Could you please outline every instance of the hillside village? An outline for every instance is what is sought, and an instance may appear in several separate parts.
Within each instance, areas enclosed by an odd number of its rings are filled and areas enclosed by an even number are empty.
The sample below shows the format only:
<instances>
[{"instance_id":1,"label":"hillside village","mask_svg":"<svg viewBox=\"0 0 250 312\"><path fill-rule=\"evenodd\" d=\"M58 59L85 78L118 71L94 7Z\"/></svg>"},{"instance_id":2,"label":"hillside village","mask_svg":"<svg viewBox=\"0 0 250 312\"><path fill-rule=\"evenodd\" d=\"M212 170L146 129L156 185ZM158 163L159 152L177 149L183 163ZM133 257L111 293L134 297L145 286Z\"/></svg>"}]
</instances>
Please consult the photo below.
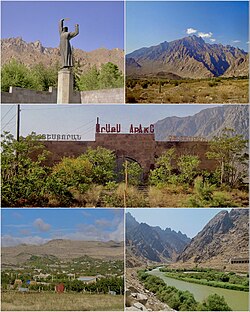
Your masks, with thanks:
<instances>
[{"instance_id":1,"label":"hillside village","mask_svg":"<svg viewBox=\"0 0 250 312\"><path fill-rule=\"evenodd\" d=\"M63 291L72 290L72 285L85 286L111 280L118 282L121 284L118 290L119 293L123 292L122 288L123 270L123 262L120 260L110 260L96 259L86 256L74 259L70 261L62 260L52 255L38 256L32 255L29 259L20 266L2 263L2 285L3 289L14 290L18 289L21 291L36 290L41 291L50 290L56 290L58 283L63 283L65 287ZM112 291L112 283L108 290L108 291ZM92 287L93 292L95 287Z\"/></svg>"}]
</instances>

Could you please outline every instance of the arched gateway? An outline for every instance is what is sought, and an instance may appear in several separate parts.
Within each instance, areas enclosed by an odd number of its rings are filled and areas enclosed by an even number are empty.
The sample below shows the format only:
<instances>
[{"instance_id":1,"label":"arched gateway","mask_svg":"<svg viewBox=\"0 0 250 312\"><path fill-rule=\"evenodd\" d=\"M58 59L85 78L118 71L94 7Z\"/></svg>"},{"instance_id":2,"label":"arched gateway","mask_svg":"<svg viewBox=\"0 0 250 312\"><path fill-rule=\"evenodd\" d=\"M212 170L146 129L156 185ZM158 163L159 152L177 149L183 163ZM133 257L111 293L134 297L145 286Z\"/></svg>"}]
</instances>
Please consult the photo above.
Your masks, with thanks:
<instances>
[{"instance_id":1,"label":"arched gateway","mask_svg":"<svg viewBox=\"0 0 250 312\"><path fill-rule=\"evenodd\" d=\"M138 132L139 127L134 127L135 131L128 133L120 133L118 124L111 132L112 127L110 128L110 132L100 132L99 120L97 120L95 137L95 141L44 141L45 147L51 152L49 162L50 165L59 162L64 157L77 157L86 152L89 147L94 149L100 146L111 150L115 153L118 163L125 159L136 161L143 169L143 175L146 179L151 168L154 168L155 163L155 159L161 156L163 152L171 148L175 148L177 156L188 154L197 155L200 159L200 169L214 170L216 164L214 160L208 160L206 156L209 147L208 142L199 140L200 139L187 140L183 137L177 140L164 141L156 141L152 125L143 129L150 129L145 133ZM117 128L119 132L117 134Z\"/></svg>"}]
</instances>

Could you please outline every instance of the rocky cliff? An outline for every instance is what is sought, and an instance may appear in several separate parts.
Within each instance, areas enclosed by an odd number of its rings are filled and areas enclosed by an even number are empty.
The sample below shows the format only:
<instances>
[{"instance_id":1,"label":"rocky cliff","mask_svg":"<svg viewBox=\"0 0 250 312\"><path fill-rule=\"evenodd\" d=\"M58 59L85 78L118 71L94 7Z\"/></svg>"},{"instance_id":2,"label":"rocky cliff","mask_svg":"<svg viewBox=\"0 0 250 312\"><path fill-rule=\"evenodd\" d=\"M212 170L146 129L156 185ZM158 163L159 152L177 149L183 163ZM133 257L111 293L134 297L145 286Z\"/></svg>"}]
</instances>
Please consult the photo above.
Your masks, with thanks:
<instances>
[{"instance_id":1,"label":"rocky cliff","mask_svg":"<svg viewBox=\"0 0 250 312\"><path fill-rule=\"evenodd\" d=\"M242 134L246 140L248 139L249 133L249 107L246 105L225 105L211 108L207 108L192 116L182 117L178 117L174 116L165 118L156 122L155 125L155 135L157 140L162 141L168 140L168 136L172 135L181 136L199 136L210 139L214 136L220 135L223 129L228 128L234 129L236 134Z\"/></svg>"},{"instance_id":2,"label":"rocky cliff","mask_svg":"<svg viewBox=\"0 0 250 312\"><path fill-rule=\"evenodd\" d=\"M223 264L227 264L231 258L243 258L248 257L249 247L249 209L233 209L229 212L226 210L221 211L213 218L206 225L191 241L177 258L177 262L204 264L216 264L214 263Z\"/></svg>"},{"instance_id":3,"label":"rocky cliff","mask_svg":"<svg viewBox=\"0 0 250 312\"><path fill-rule=\"evenodd\" d=\"M43 47L42 43L38 39L37 41L28 43L20 37L15 38L10 38L2 39L1 42L2 54L1 52L2 60L2 65L6 63L11 59L15 59L29 66L39 63L41 63L47 66L51 66L55 65L60 62L59 48ZM84 72L95 65L98 69L103 64L110 62L114 63L118 66L120 70L124 71L124 51L118 48L110 50L105 48L101 48L88 52L84 51L80 49L74 49L74 57L75 63L77 63L81 71Z\"/></svg>"},{"instance_id":4,"label":"rocky cliff","mask_svg":"<svg viewBox=\"0 0 250 312\"><path fill-rule=\"evenodd\" d=\"M186 235L180 232L176 232L168 228L164 230L159 227L152 227L145 223L138 223L130 213L126 213L126 234L127 258L129 266L138 265L139 262L146 263L147 261L158 262L162 262L172 260L174 260L178 254L182 251L190 240Z\"/></svg>"}]
</instances>

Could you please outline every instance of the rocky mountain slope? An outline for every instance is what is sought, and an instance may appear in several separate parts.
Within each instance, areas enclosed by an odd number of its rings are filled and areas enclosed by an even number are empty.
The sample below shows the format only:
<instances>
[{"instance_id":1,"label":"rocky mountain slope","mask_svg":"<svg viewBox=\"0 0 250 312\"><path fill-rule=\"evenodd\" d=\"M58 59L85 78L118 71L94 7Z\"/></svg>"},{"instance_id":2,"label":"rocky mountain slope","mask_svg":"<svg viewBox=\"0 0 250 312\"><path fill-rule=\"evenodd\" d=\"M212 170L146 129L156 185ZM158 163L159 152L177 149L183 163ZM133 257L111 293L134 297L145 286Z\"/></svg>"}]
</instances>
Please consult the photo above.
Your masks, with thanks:
<instances>
[{"instance_id":1,"label":"rocky mountain slope","mask_svg":"<svg viewBox=\"0 0 250 312\"><path fill-rule=\"evenodd\" d=\"M87 255L94 258L107 259L123 259L124 255L123 248L123 243L119 243L112 241L107 242L87 241L66 240L62 239L55 239L57 240L52 240L42 245L30 245L24 244L12 247L2 247L2 257L1 259L2 265L7 264L21 264L28 260L33 255L39 256L43 256L47 255L54 256L60 259L72 259L80 257Z\"/></svg>"},{"instance_id":2,"label":"rocky mountain slope","mask_svg":"<svg viewBox=\"0 0 250 312\"><path fill-rule=\"evenodd\" d=\"M47 66L51 66L57 64L60 60L59 48L43 47L41 41L32 42L28 43L20 37L12 38L2 39L1 42L2 54L1 52L2 60L2 65L9 61L10 59L14 58L20 61L29 66L39 63L41 63ZM80 70L81 69L83 73L96 64L98 69L103 63L111 62L117 65L121 71L124 71L124 51L118 48L113 49L109 50L105 48L101 48L88 52L75 48L74 51L74 56L75 62L78 62Z\"/></svg>"},{"instance_id":3,"label":"rocky mountain slope","mask_svg":"<svg viewBox=\"0 0 250 312\"><path fill-rule=\"evenodd\" d=\"M187 37L169 42L166 41L155 46L141 48L131 53L126 56L126 70L128 76L156 76L160 74L166 76L177 75L183 78L205 78L223 76L241 76L248 75L249 71L248 67L249 59L248 53L240 49L228 45L224 46L221 44L207 44L202 38L195 35Z\"/></svg>"},{"instance_id":4,"label":"rocky mountain slope","mask_svg":"<svg viewBox=\"0 0 250 312\"><path fill-rule=\"evenodd\" d=\"M242 134L245 139L248 139L249 133L249 109L248 105L225 105L211 108L207 108L192 116L182 117L168 117L163 119L156 122L155 127L155 132L156 140L161 141L168 140L169 135L184 136L199 136L210 139L214 136L220 135L224 128L229 128L234 129L236 134Z\"/></svg>"},{"instance_id":5,"label":"rocky mountain slope","mask_svg":"<svg viewBox=\"0 0 250 312\"><path fill-rule=\"evenodd\" d=\"M248 257L249 247L249 209L233 209L229 212L226 210L221 211L213 218L206 225L191 241L177 258L177 262L211 264L217 263L219 264L228 263L230 258L241 258Z\"/></svg>"},{"instance_id":6,"label":"rocky mountain slope","mask_svg":"<svg viewBox=\"0 0 250 312\"><path fill-rule=\"evenodd\" d=\"M126 247L128 252L127 257L127 262L129 266L138 265L139 262L144 263L148 261L159 262L167 261L175 259L177 255L181 252L190 240L186 235L179 232L178 233L174 231L169 228L163 230L159 227L152 227L145 223L138 223L130 213L126 213Z\"/></svg>"}]
</instances>

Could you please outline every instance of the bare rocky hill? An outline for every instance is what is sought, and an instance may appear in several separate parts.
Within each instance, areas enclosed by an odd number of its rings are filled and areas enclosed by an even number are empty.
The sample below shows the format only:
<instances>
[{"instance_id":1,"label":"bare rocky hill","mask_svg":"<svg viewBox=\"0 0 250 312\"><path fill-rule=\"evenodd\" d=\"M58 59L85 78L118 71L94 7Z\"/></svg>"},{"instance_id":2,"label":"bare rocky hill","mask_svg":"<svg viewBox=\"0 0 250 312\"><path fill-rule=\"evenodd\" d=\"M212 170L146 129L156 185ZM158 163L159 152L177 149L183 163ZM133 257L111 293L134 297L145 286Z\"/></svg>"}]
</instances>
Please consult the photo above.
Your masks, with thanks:
<instances>
[{"instance_id":1,"label":"bare rocky hill","mask_svg":"<svg viewBox=\"0 0 250 312\"><path fill-rule=\"evenodd\" d=\"M177 258L177 262L183 263L204 264L213 266L217 264L222 266L228 264L230 258L241 258L248 257L249 253L249 209L233 209L229 212L226 210L221 211L213 218L206 225L191 241Z\"/></svg>"},{"instance_id":2,"label":"bare rocky hill","mask_svg":"<svg viewBox=\"0 0 250 312\"><path fill-rule=\"evenodd\" d=\"M166 41L155 46L141 48L131 53L126 56L126 70L128 76L156 76L160 73L171 79L171 75L176 75L185 78L204 78L224 76L228 77L235 76L244 76L249 74L249 70L248 66L249 62L249 58L248 53L240 49L228 45L224 46L221 44L208 44L200 37L194 35L169 42Z\"/></svg>"},{"instance_id":3,"label":"bare rocky hill","mask_svg":"<svg viewBox=\"0 0 250 312\"><path fill-rule=\"evenodd\" d=\"M152 227L145 223L138 223L130 213L126 213L126 238L127 262L128 266L136 266L147 263L148 261L155 262L162 262L167 261L174 260L178 254L182 251L190 240L186 235L180 232L176 232L168 228L164 230L159 227Z\"/></svg>"},{"instance_id":4,"label":"bare rocky hill","mask_svg":"<svg viewBox=\"0 0 250 312\"><path fill-rule=\"evenodd\" d=\"M29 66L41 63L47 66L51 66L55 65L60 62L59 48L43 47L42 43L38 39L38 41L28 43L20 37L16 38L12 38L2 39L1 42L2 53L1 54L2 60L2 65L9 61L11 59L15 59ZM79 64L79 68L84 72L95 65L99 68L104 63L111 62L117 65L122 72L124 71L124 51L118 48L110 50L105 48L101 48L88 52L78 49L74 49L74 60Z\"/></svg>"},{"instance_id":5,"label":"bare rocky hill","mask_svg":"<svg viewBox=\"0 0 250 312\"><path fill-rule=\"evenodd\" d=\"M112 241L107 242L89 241L79 241L73 240L55 239L57 240L52 240L42 245L30 245L24 244L12 247L2 247L2 260L1 258L2 265L7 264L21 264L30 259L30 256L34 255L38 256L51 255L63 260L70 260L76 258L81 257L85 255L95 258L104 259L123 259L124 257L123 243L120 243Z\"/></svg>"},{"instance_id":6,"label":"bare rocky hill","mask_svg":"<svg viewBox=\"0 0 250 312\"><path fill-rule=\"evenodd\" d=\"M165 118L156 122L155 125L155 132L156 140L161 141L168 140L169 135L184 136L199 136L210 139L216 136L221 134L223 129L230 128L235 130L235 134L239 134L243 135L245 139L248 139L249 133L249 109L248 105L225 105L211 108L207 108L192 116L182 117L178 117L174 116Z\"/></svg>"}]
</instances>

